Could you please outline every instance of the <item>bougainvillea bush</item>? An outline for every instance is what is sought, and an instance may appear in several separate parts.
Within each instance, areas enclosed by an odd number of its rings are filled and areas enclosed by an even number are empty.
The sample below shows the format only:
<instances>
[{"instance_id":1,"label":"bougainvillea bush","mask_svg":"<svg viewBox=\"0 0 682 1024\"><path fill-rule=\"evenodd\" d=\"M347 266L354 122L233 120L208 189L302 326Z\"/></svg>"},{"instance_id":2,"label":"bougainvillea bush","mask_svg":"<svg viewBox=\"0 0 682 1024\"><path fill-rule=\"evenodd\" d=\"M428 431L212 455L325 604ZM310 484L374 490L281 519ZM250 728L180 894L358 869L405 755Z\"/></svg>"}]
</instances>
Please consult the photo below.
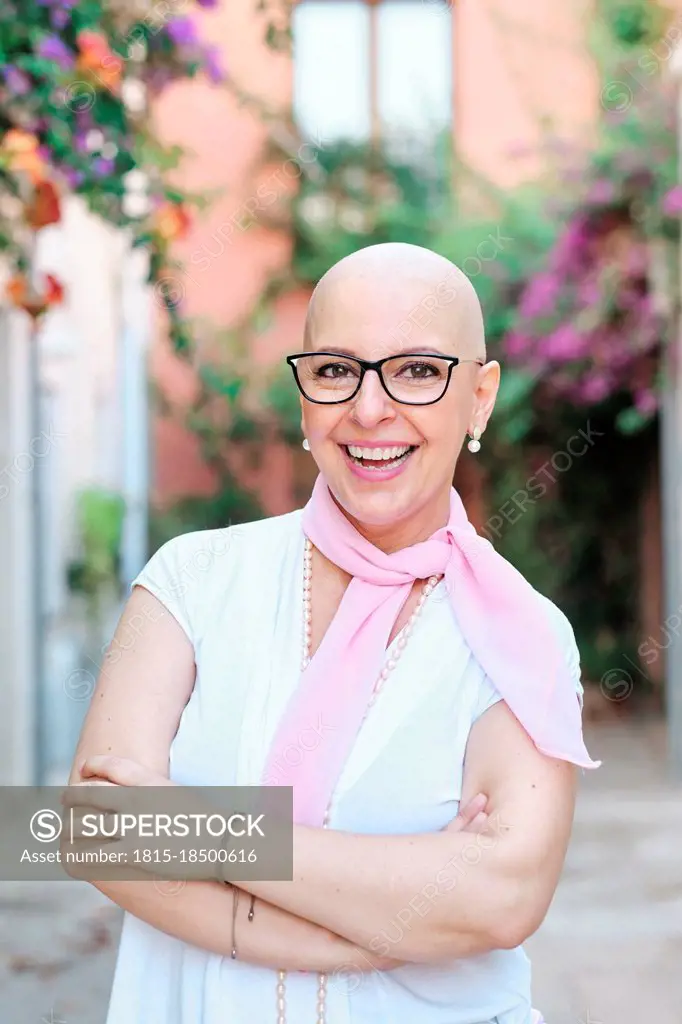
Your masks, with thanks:
<instances>
[{"instance_id":1,"label":"bougainvillea bush","mask_svg":"<svg viewBox=\"0 0 682 1024\"><path fill-rule=\"evenodd\" d=\"M588 408L619 394L628 397L616 426L631 430L654 414L658 406L661 344L669 329L669 312L661 292L669 285L671 244L676 239L682 210L682 188L677 184L675 99L673 87L662 82L624 110L605 111L599 144L590 154L572 153L564 158L562 174L566 194L547 198L545 211L560 227L541 268L527 280L519 295L514 322L502 340L501 353L512 365L523 366L543 388L561 399Z\"/></svg>"},{"instance_id":2,"label":"bougainvillea bush","mask_svg":"<svg viewBox=\"0 0 682 1024\"><path fill-rule=\"evenodd\" d=\"M62 198L67 191L82 196L90 208L114 224L132 227L136 241L149 247L152 279L168 280L169 244L188 229L187 198L167 183L167 172L176 165L180 152L162 147L150 131L146 115L149 101L171 81L203 73L215 82L223 80L215 50L202 42L185 3L120 2L105 0L0 0L0 247L16 272L9 284L9 297L35 317L62 296L58 280L37 283L30 272L34 231L60 220ZM198 0L201 7L213 7L216 0ZM176 313L172 300L167 302L169 312Z\"/></svg>"}]
</instances>

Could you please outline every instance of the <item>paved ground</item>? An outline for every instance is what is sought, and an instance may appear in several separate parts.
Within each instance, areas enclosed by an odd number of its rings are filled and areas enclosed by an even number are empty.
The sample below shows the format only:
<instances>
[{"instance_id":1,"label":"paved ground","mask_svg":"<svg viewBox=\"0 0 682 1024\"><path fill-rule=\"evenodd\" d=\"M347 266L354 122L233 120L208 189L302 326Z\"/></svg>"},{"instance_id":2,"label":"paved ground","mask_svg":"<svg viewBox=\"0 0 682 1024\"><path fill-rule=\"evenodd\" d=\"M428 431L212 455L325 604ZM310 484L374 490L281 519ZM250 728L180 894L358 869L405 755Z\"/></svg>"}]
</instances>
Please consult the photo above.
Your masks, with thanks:
<instances>
[{"instance_id":1,"label":"paved ground","mask_svg":"<svg viewBox=\"0 0 682 1024\"><path fill-rule=\"evenodd\" d=\"M534 964L535 1001L551 1024L682 1024L682 787L667 786L663 772L664 736L657 723L633 728L621 724L593 731L589 738L590 753L605 760L602 770L584 774L573 838L562 882L545 924L526 946ZM92 888L80 884L22 885L0 883L0 1024L104 1024L120 915Z\"/></svg>"}]
</instances>

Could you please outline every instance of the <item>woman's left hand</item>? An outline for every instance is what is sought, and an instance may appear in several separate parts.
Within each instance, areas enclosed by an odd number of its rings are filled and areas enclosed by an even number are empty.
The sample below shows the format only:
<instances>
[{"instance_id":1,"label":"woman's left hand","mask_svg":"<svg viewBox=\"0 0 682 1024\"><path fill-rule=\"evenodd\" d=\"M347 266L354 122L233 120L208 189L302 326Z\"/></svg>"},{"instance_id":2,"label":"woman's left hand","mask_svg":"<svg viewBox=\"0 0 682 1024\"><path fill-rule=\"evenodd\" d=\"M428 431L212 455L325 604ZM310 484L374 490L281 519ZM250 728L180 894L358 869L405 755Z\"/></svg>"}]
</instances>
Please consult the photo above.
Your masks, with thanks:
<instances>
[{"instance_id":1,"label":"woman's left hand","mask_svg":"<svg viewBox=\"0 0 682 1024\"><path fill-rule=\"evenodd\" d=\"M82 854L103 849L117 856L112 863L164 879L207 879L222 880L218 855L213 860L209 851L218 850L220 838L202 833L200 837L170 835L152 836L147 843L136 828L131 834L102 837L83 835L84 815L95 813L97 822L103 816L106 832L114 831L118 813L123 813L120 795L112 797L112 792L127 788L176 786L174 782L160 773L132 760L110 755L91 755L79 767L82 781L71 785L63 791L61 801L65 808L74 808L72 832L74 837L65 849ZM187 808L183 802L183 813L209 816L220 812L196 796ZM125 813L135 813L136 800L125 800Z\"/></svg>"}]
</instances>

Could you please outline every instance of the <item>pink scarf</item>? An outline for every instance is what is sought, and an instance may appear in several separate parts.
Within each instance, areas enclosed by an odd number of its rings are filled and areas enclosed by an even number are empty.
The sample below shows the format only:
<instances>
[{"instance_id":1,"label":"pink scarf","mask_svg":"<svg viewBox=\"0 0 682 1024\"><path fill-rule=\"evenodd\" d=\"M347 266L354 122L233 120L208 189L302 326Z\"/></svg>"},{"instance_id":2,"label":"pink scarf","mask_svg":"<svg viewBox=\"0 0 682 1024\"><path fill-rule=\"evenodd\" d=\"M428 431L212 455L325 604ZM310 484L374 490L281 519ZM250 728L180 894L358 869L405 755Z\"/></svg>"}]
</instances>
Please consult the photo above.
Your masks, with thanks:
<instances>
[{"instance_id":1,"label":"pink scarf","mask_svg":"<svg viewBox=\"0 0 682 1024\"><path fill-rule=\"evenodd\" d=\"M458 624L471 652L542 753L593 769L601 764L591 760L583 742L580 702L565 659L540 595L511 564L474 530L456 490L451 490L449 522L427 540L387 555L361 536L334 501L321 474L303 511L303 531L322 554L353 577L328 629L304 672L278 727L267 760L263 778L293 788L295 822L320 827L327 806L359 730L374 683L382 669L391 630L415 580L442 573Z\"/></svg>"}]
</instances>

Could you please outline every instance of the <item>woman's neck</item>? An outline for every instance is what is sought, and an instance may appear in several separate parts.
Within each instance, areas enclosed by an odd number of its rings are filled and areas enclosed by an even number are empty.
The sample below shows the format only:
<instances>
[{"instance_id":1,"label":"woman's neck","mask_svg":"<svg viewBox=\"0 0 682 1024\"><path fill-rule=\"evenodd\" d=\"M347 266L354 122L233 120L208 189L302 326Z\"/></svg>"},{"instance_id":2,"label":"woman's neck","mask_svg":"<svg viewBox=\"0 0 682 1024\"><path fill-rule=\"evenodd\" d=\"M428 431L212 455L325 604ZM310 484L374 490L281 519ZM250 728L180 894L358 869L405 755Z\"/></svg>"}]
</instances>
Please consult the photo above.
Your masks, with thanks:
<instances>
[{"instance_id":1,"label":"woman's neck","mask_svg":"<svg viewBox=\"0 0 682 1024\"><path fill-rule=\"evenodd\" d=\"M348 514L345 510L340 509L363 537L376 547L389 554L428 539L433 533L446 525L450 517L450 494L448 490L438 501L433 501L408 517L391 523L377 525L363 523Z\"/></svg>"}]
</instances>

